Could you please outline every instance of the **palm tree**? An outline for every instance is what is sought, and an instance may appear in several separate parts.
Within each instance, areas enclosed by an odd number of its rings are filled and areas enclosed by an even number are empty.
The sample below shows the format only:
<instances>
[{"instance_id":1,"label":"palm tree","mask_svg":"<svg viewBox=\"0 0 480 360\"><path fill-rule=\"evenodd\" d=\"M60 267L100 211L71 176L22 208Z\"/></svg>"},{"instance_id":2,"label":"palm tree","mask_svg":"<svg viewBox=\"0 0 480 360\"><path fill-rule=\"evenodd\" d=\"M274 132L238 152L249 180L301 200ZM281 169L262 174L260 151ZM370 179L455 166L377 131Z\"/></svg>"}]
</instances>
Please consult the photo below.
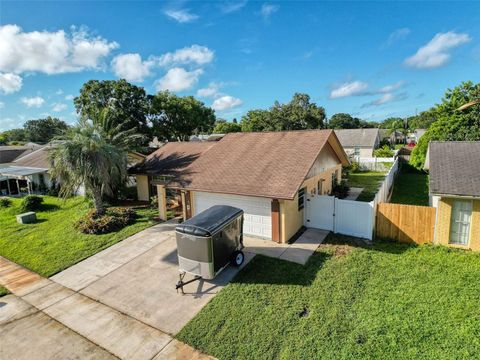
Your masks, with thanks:
<instances>
[{"instance_id":1,"label":"palm tree","mask_svg":"<svg viewBox=\"0 0 480 360\"><path fill-rule=\"evenodd\" d=\"M124 182L127 176L127 152L122 148L111 143L111 138L105 130L97 124L83 120L76 126L71 128L68 132L65 139L52 149L50 155L52 177L61 185L60 194L65 197L75 193L82 184L92 195L97 214L101 215L106 212L102 200L104 194L111 195L116 187ZM122 137L118 134L118 142Z\"/></svg>"}]
</instances>

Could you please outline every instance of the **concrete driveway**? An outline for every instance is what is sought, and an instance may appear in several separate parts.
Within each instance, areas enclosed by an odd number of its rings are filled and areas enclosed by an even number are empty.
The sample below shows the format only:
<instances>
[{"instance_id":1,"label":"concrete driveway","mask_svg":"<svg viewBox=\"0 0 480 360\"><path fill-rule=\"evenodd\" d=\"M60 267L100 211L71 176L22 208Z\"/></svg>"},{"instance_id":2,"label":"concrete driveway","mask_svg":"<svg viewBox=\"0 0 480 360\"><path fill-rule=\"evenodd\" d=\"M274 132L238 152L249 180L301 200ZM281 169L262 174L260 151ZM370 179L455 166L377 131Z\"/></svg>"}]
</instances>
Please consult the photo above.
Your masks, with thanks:
<instances>
[{"instance_id":1,"label":"concrete driveway","mask_svg":"<svg viewBox=\"0 0 480 360\"><path fill-rule=\"evenodd\" d=\"M211 281L199 281L185 286L185 296L175 291L175 285L179 278L175 236L174 231L175 224L167 223L151 227L123 241L52 277L53 281L130 316L167 334L174 335L191 319L199 312L216 293L232 279L239 270L231 267L226 268L218 277ZM247 253L245 264L253 258L253 254Z\"/></svg>"}]
</instances>

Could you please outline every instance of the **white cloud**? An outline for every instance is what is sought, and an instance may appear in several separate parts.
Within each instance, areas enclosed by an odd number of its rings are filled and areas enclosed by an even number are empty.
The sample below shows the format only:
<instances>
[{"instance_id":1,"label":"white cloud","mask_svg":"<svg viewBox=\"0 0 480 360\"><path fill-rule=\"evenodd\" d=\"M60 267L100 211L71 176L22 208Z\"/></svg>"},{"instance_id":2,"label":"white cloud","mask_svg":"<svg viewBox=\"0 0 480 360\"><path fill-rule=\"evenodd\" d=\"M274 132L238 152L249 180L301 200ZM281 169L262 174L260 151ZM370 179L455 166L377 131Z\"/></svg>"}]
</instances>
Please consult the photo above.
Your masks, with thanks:
<instances>
[{"instance_id":1,"label":"white cloud","mask_svg":"<svg viewBox=\"0 0 480 360\"><path fill-rule=\"evenodd\" d=\"M1 73L0 71L0 92L5 93L3 94L8 94L16 92L20 90L22 86L22 79L20 76L10 73ZM1 48L1 43L0 46Z\"/></svg>"},{"instance_id":2,"label":"white cloud","mask_svg":"<svg viewBox=\"0 0 480 360\"><path fill-rule=\"evenodd\" d=\"M26 97L22 97L20 100L20 102L27 106L28 108L35 107L40 107L44 104L45 100L41 97L38 96L34 97L29 97L31 98Z\"/></svg>"},{"instance_id":3,"label":"white cloud","mask_svg":"<svg viewBox=\"0 0 480 360\"><path fill-rule=\"evenodd\" d=\"M164 14L180 23L186 23L191 22L199 18L199 16L190 12L189 10L185 9L173 10L175 9L169 9L171 10L166 10L165 9Z\"/></svg>"},{"instance_id":4,"label":"white cloud","mask_svg":"<svg viewBox=\"0 0 480 360\"><path fill-rule=\"evenodd\" d=\"M220 5L220 8L222 12L226 14L231 13L238 11L244 7L246 5L247 1L245 0L241 1L228 1Z\"/></svg>"},{"instance_id":5,"label":"white cloud","mask_svg":"<svg viewBox=\"0 0 480 360\"><path fill-rule=\"evenodd\" d=\"M271 4L265 3L261 6L260 15L266 20L268 20L271 15L279 10L279 7L280 6Z\"/></svg>"},{"instance_id":6,"label":"white cloud","mask_svg":"<svg viewBox=\"0 0 480 360\"><path fill-rule=\"evenodd\" d=\"M380 88L378 92L383 93L389 93L399 89L404 85L404 81L398 81L396 83L384 86L385 87Z\"/></svg>"},{"instance_id":7,"label":"white cloud","mask_svg":"<svg viewBox=\"0 0 480 360\"><path fill-rule=\"evenodd\" d=\"M74 98L74 96L70 94L65 96L65 100L73 100Z\"/></svg>"},{"instance_id":8,"label":"white cloud","mask_svg":"<svg viewBox=\"0 0 480 360\"><path fill-rule=\"evenodd\" d=\"M153 58L149 58L149 60L142 61L141 56L137 53L130 53L116 56L112 61L112 65L114 73L120 78L124 78L128 81L135 82L142 82L144 78L150 75L151 68L155 65L155 61Z\"/></svg>"},{"instance_id":9,"label":"white cloud","mask_svg":"<svg viewBox=\"0 0 480 360\"><path fill-rule=\"evenodd\" d=\"M363 95L368 87L368 83L360 81L349 82L340 84L332 89L330 94L330 98L334 99L343 97L359 95Z\"/></svg>"},{"instance_id":10,"label":"white cloud","mask_svg":"<svg viewBox=\"0 0 480 360\"><path fill-rule=\"evenodd\" d=\"M364 108L374 106L378 106L396 101L399 101L404 100L408 97L407 93L404 92L396 94L394 93L386 93L384 94L379 98L373 101L366 103L361 106L361 108Z\"/></svg>"},{"instance_id":11,"label":"white cloud","mask_svg":"<svg viewBox=\"0 0 480 360\"><path fill-rule=\"evenodd\" d=\"M42 31L24 32L18 25L5 25L0 27L0 71L18 74L29 71L50 74L54 74L70 72L76 72L86 69L95 69L99 68L103 59L108 56L111 50L118 47L117 42L110 42L100 37L91 37L85 29L77 31L74 27L69 34L62 30L54 32Z\"/></svg>"},{"instance_id":12,"label":"white cloud","mask_svg":"<svg viewBox=\"0 0 480 360\"><path fill-rule=\"evenodd\" d=\"M178 67L174 67L167 72L165 76L155 82L155 86L158 91L167 90L174 91L180 91L187 90L193 87L198 81L199 77L203 74L203 70L199 69L191 71L188 71L182 68Z\"/></svg>"},{"instance_id":13,"label":"white cloud","mask_svg":"<svg viewBox=\"0 0 480 360\"><path fill-rule=\"evenodd\" d=\"M204 46L196 45L192 45L192 46L179 49L174 52L170 52L165 54L160 57L159 62L161 66L167 66L177 64L189 64L204 65L209 63L213 61L214 57L214 51Z\"/></svg>"},{"instance_id":14,"label":"white cloud","mask_svg":"<svg viewBox=\"0 0 480 360\"><path fill-rule=\"evenodd\" d=\"M52 105L52 111L56 112L60 112L66 109L67 109L67 105L63 103L55 103L53 104Z\"/></svg>"},{"instance_id":15,"label":"white cloud","mask_svg":"<svg viewBox=\"0 0 480 360\"><path fill-rule=\"evenodd\" d=\"M397 29L390 34L387 40L385 45L388 46L389 46L398 41L402 39L403 39L410 34L411 30L408 28L400 28L398 29Z\"/></svg>"},{"instance_id":16,"label":"white cloud","mask_svg":"<svg viewBox=\"0 0 480 360\"><path fill-rule=\"evenodd\" d=\"M211 106L213 110L219 111L231 109L235 107L239 106L243 103L240 99L227 95L225 95L215 100Z\"/></svg>"},{"instance_id":17,"label":"white cloud","mask_svg":"<svg viewBox=\"0 0 480 360\"><path fill-rule=\"evenodd\" d=\"M448 52L461 45L471 41L471 37L465 33L458 33L451 31L446 33L438 33L425 45L419 48L415 54L405 60L405 64L408 66L421 69L436 68L445 65L449 60L452 55Z\"/></svg>"},{"instance_id":18,"label":"white cloud","mask_svg":"<svg viewBox=\"0 0 480 360\"><path fill-rule=\"evenodd\" d=\"M208 86L204 88L198 89L196 95L200 97L209 98L214 98L222 95L219 91L223 84L214 82L210 82Z\"/></svg>"}]
</instances>

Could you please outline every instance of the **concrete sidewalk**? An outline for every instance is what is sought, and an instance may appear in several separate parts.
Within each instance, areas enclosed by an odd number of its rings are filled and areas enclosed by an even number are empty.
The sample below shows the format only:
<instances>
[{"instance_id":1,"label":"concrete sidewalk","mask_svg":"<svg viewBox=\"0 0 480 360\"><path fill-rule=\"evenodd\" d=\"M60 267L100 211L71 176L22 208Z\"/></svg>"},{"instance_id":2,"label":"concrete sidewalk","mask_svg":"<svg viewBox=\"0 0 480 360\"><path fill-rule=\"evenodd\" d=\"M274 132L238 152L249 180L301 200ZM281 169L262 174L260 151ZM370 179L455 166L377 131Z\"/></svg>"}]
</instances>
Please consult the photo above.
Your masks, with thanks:
<instances>
[{"instance_id":1,"label":"concrete sidewalk","mask_svg":"<svg viewBox=\"0 0 480 360\"><path fill-rule=\"evenodd\" d=\"M245 252L250 252L255 254L259 254L280 259L294 262L305 265L310 257L324 240L329 233L329 231L317 229L309 228L292 244L278 244L274 242L250 237L245 237L244 240Z\"/></svg>"},{"instance_id":2,"label":"concrete sidewalk","mask_svg":"<svg viewBox=\"0 0 480 360\"><path fill-rule=\"evenodd\" d=\"M161 359L212 359L190 347L175 340L168 334L120 311L50 280L42 277L0 256L0 283L13 293L0 299L0 358L21 359L136 359L140 360ZM168 306L166 311L175 318L175 312L169 312ZM137 296L145 296L148 294L137 294Z\"/></svg>"}]
</instances>

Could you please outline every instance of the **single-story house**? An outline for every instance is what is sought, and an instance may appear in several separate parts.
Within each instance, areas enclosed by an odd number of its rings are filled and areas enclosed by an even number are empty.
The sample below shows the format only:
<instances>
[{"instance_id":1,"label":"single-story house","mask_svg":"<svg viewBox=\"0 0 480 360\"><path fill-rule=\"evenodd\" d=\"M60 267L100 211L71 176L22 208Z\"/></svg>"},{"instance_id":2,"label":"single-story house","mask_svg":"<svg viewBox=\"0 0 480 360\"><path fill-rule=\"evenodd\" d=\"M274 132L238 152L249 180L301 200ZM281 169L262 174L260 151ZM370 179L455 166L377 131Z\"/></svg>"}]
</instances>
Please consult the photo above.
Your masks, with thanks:
<instances>
[{"instance_id":1,"label":"single-story house","mask_svg":"<svg viewBox=\"0 0 480 360\"><path fill-rule=\"evenodd\" d=\"M429 183L430 205L436 208L436 222L434 243L473 250L480 250L480 141L434 141L429 143L425 166L425 170L429 170Z\"/></svg>"},{"instance_id":2,"label":"single-story house","mask_svg":"<svg viewBox=\"0 0 480 360\"><path fill-rule=\"evenodd\" d=\"M50 162L48 158L48 153L50 149L56 145L53 142L43 146L29 147L13 160L10 156L10 162L0 163L0 195L20 195L34 193L43 193L52 186L52 182L49 172L50 166ZM128 157L128 165L132 166L139 162L144 160L145 156L136 152L129 152ZM85 190L81 187L77 192L78 195L83 195Z\"/></svg>"},{"instance_id":3,"label":"single-story house","mask_svg":"<svg viewBox=\"0 0 480 360\"><path fill-rule=\"evenodd\" d=\"M47 153L51 145L37 146L32 148L28 147L28 150L24 151L14 159L10 159L10 161L0 164L0 195L21 195L25 193L29 193L49 188L51 184L50 177L48 173L49 165Z\"/></svg>"},{"instance_id":4,"label":"single-story house","mask_svg":"<svg viewBox=\"0 0 480 360\"><path fill-rule=\"evenodd\" d=\"M183 217L188 218L214 205L222 204L234 206L244 210L244 234L284 243L297 233L305 223L304 212L307 194L325 195L331 192L333 184L341 180L342 165L349 165L348 158L333 130L308 130L303 131L268 132L258 133L230 133L217 142L169 143L148 156L144 161L131 169L131 173L137 175L137 186L139 198L146 199L154 194L158 197L160 217L166 218L168 201L167 197L174 191L180 194Z\"/></svg>"},{"instance_id":5,"label":"single-story house","mask_svg":"<svg viewBox=\"0 0 480 360\"><path fill-rule=\"evenodd\" d=\"M366 158L370 158L374 156L373 154L374 150L378 148L380 143L380 138L379 129L375 128L367 128L365 129L341 129L335 130L335 134L336 134L347 155L355 157Z\"/></svg>"}]
</instances>

